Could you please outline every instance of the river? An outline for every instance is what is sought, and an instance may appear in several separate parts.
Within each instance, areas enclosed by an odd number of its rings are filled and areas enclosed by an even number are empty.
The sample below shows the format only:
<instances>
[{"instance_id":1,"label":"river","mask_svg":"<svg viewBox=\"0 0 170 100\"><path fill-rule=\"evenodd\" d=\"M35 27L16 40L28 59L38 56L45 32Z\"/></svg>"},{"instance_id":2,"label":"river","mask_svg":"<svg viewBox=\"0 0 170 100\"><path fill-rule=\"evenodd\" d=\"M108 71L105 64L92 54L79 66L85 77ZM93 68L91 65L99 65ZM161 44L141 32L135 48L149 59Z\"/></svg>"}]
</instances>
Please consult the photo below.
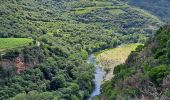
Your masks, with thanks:
<instances>
[{"instance_id":1,"label":"river","mask_svg":"<svg viewBox=\"0 0 170 100\"><path fill-rule=\"evenodd\" d=\"M94 65L95 69L95 76L94 80L93 80L95 84L95 88L91 94L89 100L93 100L93 96L94 97L100 94L101 86L102 82L104 79L106 73L102 68L100 64L99 66L96 62L96 58L93 54L91 55L90 55L87 61L88 63L92 63Z\"/></svg>"},{"instance_id":2,"label":"river","mask_svg":"<svg viewBox=\"0 0 170 100\"><path fill-rule=\"evenodd\" d=\"M120 64L125 63L126 60L131 52L132 51L133 51L140 45L142 44L137 43L134 43L130 44L125 44L121 45L116 48L110 49L104 52L102 52L102 54L104 58L105 59L101 59L102 61L107 63L108 64L107 66L110 70L111 71L106 74L106 72L104 71L102 66L96 63L96 58L94 54L90 55L87 61L88 63L92 63L94 65L95 69L95 76L94 80L93 80L95 84L95 88L91 94L89 100L93 100L94 97L98 95L100 95L101 85L104 80L108 80L112 79L113 75L114 77L113 73L114 67ZM107 55L107 60L106 58ZM110 62L112 63L109 63Z\"/></svg>"}]
</instances>

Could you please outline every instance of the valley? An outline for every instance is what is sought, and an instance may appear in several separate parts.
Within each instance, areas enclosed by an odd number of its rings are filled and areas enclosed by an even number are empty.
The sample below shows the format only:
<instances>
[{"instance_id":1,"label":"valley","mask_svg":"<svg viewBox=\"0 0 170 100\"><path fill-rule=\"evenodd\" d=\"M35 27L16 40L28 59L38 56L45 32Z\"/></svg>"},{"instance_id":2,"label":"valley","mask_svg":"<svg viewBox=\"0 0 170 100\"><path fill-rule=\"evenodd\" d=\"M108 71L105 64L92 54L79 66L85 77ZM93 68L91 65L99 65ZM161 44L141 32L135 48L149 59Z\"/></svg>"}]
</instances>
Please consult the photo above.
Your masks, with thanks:
<instances>
[{"instance_id":1,"label":"valley","mask_svg":"<svg viewBox=\"0 0 170 100\"><path fill-rule=\"evenodd\" d=\"M168 87L169 81L170 70L169 65L169 38L170 34L169 33L170 27L169 25L165 25L165 26L160 28L154 36L150 38L146 44L138 46L135 51L132 52L128 57L125 63L114 67L114 72L113 70L114 77L110 80L106 82L102 85L101 95L95 98L98 100L102 99L106 100L121 99L125 98L128 100L130 100L134 98L137 99L146 99L153 100L157 99L162 100L160 99L168 100L169 96L169 85ZM162 93L158 92L162 90Z\"/></svg>"},{"instance_id":2,"label":"valley","mask_svg":"<svg viewBox=\"0 0 170 100\"><path fill-rule=\"evenodd\" d=\"M147 11L132 5L128 2L121 0L1 0L0 3L0 60L0 100L86 100L90 98L109 100L119 99L119 97L132 98L135 94L140 93L136 88L117 88L119 83L125 83L124 79L129 78L136 73L146 68L150 72L151 68L147 66L150 58L145 62L139 62L146 66L142 69L141 67L129 67L137 63L135 59L140 58L144 61L138 52L144 47L151 42L147 42L156 32L159 27L163 26L164 22L156 16ZM165 49L161 50L160 49L154 57L166 56L169 49ZM142 74L144 80L147 77L154 77L154 82L157 81L154 71L159 69L152 69L154 73L146 74ZM103 83L105 71L109 73L107 77ZM164 44L168 39L164 39L160 42ZM165 59L158 63L161 63L169 60ZM158 65L156 60L152 61ZM115 73L113 78L112 71ZM98 66L102 65L103 69ZM128 65L127 68L123 64ZM163 36L159 35L161 39ZM137 58L134 57L136 54ZM164 29L160 30L158 33ZM161 83L158 78L159 83Z\"/></svg>"},{"instance_id":3,"label":"valley","mask_svg":"<svg viewBox=\"0 0 170 100\"><path fill-rule=\"evenodd\" d=\"M128 57L130 55L131 51L134 51L137 47L138 46L142 44L133 43L135 44L127 44L121 45L115 48L106 50L99 52L96 53L96 55L92 54L89 57L87 61L88 63L92 63L94 65L95 69L95 76L94 80L93 80L95 84L95 88L92 93L89 99L89 100L93 100L93 98L96 98L94 97L100 95L101 87L102 83L105 83L103 82L108 81L112 79L114 75L113 74L114 67L121 64L125 63L125 61Z\"/></svg>"}]
</instances>

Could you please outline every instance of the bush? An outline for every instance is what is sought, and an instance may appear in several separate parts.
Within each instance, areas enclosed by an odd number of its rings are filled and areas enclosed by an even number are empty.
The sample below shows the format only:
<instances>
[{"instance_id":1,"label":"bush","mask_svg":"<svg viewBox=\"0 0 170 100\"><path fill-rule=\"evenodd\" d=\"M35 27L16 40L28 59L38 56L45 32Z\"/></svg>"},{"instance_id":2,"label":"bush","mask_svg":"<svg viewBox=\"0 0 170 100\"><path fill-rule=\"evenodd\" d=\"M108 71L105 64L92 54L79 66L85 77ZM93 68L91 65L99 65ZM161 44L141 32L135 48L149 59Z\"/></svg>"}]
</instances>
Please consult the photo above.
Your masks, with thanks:
<instances>
[{"instance_id":1,"label":"bush","mask_svg":"<svg viewBox=\"0 0 170 100\"><path fill-rule=\"evenodd\" d=\"M152 68L150 72L149 71L149 76L151 79L156 85L156 86L160 86L161 85L163 80L166 76L170 74L170 68L165 65L160 65L160 66Z\"/></svg>"},{"instance_id":2,"label":"bush","mask_svg":"<svg viewBox=\"0 0 170 100\"><path fill-rule=\"evenodd\" d=\"M114 68L114 72L112 73L116 74L120 72L122 70L126 68L126 66L122 64L123 65L119 65Z\"/></svg>"},{"instance_id":3,"label":"bush","mask_svg":"<svg viewBox=\"0 0 170 100\"><path fill-rule=\"evenodd\" d=\"M65 79L63 75L59 75L54 78L52 80L50 84L50 89L53 90L58 90L56 89L64 87L65 83Z\"/></svg>"}]
</instances>

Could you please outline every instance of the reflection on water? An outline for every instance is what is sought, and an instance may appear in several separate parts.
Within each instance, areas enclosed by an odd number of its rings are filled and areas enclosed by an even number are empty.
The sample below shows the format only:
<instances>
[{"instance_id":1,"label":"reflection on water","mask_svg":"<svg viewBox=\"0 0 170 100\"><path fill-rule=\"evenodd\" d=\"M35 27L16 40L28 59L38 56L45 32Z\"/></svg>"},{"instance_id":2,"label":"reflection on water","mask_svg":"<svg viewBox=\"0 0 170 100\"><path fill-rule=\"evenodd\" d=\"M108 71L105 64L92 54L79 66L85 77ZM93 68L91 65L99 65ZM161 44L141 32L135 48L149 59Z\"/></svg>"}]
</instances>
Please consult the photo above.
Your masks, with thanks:
<instances>
[{"instance_id":1,"label":"reflection on water","mask_svg":"<svg viewBox=\"0 0 170 100\"><path fill-rule=\"evenodd\" d=\"M96 59L94 55L92 55L94 54L90 55L87 61L88 63L92 63L95 67L95 76L94 80L93 80L95 84L95 88L91 94L89 100L93 100L93 96L94 97L100 94L101 86L101 84L103 80L105 75L105 71L103 70L101 66L96 63Z\"/></svg>"}]
</instances>

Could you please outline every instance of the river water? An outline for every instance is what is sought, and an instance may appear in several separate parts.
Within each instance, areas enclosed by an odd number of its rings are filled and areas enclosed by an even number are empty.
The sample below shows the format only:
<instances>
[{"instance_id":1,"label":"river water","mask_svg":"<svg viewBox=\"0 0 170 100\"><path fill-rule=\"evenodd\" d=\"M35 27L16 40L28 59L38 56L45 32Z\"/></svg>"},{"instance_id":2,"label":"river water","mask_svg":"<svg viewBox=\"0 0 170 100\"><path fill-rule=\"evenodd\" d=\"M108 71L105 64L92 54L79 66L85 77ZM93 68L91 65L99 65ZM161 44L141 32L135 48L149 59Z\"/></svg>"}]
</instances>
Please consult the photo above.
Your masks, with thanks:
<instances>
[{"instance_id":1,"label":"river water","mask_svg":"<svg viewBox=\"0 0 170 100\"><path fill-rule=\"evenodd\" d=\"M100 94L101 86L103 79L104 81L105 73L106 73L102 68L100 64L99 66L96 62L96 58L93 54L91 55L90 55L87 61L89 63L93 64L95 68L95 76L94 80L93 80L95 84L95 88L91 94L89 100L93 100L93 96L94 97Z\"/></svg>"}]
</instances>

